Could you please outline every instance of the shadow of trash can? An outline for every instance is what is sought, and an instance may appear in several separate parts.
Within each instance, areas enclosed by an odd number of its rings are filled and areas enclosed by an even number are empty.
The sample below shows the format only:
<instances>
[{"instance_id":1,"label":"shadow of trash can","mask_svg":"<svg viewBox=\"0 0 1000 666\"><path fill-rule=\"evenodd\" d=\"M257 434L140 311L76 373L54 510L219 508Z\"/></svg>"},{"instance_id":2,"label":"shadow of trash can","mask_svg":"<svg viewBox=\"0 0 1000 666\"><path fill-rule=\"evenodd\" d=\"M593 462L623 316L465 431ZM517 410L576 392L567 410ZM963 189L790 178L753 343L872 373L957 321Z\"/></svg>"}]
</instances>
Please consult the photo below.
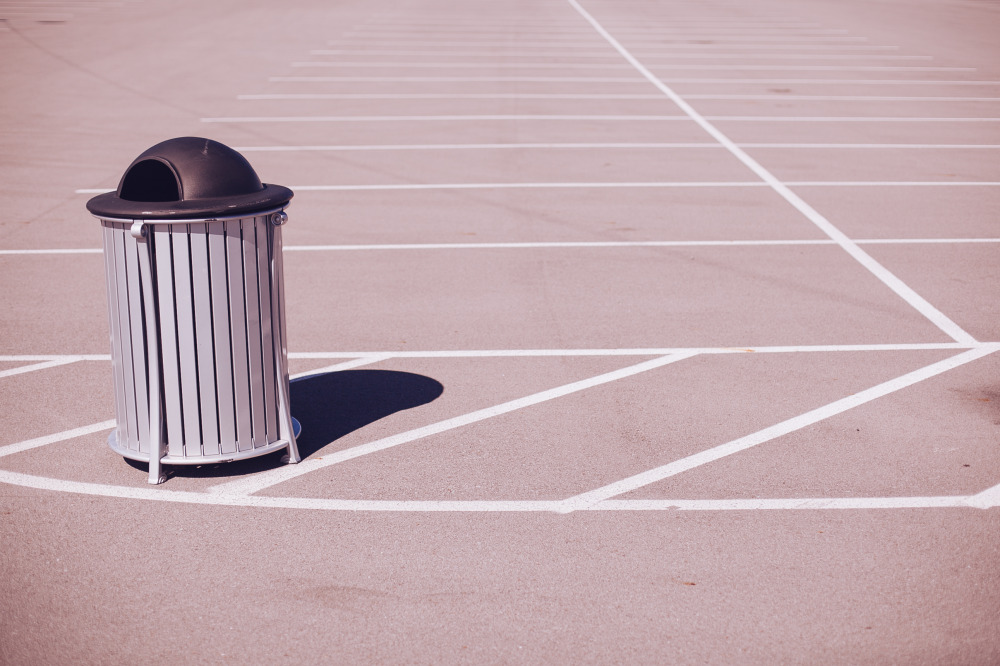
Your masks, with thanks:
<instances>
[{"instance_id":1,"label":"shadow of trash can","mask_svg":"<svg viewBox=\"0 0 1000 666\"><path fill-rule=\"evenodd\" d=\"M149 463L149 484L165 481L162 465L196 465L229 462L287 449L286 462L300 462L296 441L298 423L290 415L281 231L293 191L280 185L262 184L253 168L241 154L223 144L203 138L183 137L161 142L139 155L125 172L116 191L98 195L86 207L102 224L117 425L109 437L109 446L124 457Z\"/></svg>"}]
</instances>

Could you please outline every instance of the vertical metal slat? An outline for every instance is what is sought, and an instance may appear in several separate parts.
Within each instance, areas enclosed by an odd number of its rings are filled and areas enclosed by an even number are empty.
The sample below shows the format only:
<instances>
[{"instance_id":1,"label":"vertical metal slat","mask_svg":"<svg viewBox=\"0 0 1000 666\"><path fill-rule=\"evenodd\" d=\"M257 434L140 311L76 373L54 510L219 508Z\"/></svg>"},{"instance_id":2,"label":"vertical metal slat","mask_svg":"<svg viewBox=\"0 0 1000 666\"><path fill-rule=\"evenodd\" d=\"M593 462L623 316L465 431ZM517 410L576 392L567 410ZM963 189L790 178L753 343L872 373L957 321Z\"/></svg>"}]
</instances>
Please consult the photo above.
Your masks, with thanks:
<instances>
[{"instance_id":1,"label":"vertical metal slat","mask_svg":"<svg viewBox=\"0 0 1000 666\"><path fill-rule=\"evenodd\" d=\"M217 413L214 350L212 326L211 289L208 258L208 248L206 223L190 224L191 260L191 273L194 302L194 326L196 343L202 434L202 451L204 455L216 455L220 453Z\"/></svg>"},{"instance_id":2,"label":"vertical metal slat","mask_svg":"<svg viewBox=\"0 0 1000 666\"><path fill-rule=\"evenodd\" d=\"M176 328L175 301L171 234L169 227L154 231L151 224L149 233L153 236L154 243L158 298L158 308L161 344L163 392L166 426L167 452L169 456L184 457L184 439L182 415L179 349Z\"/></svg>"},{"instance_id":3,"label":"vertical metal slat","mask_svg":"<svg viewBox=\"0 0 1000 666\"><path fill-rule=\"evenodd\" d=\"M258 272L260 305L263 371L265 438L264 445L279 439L277 431L275 389L275 341L273 325L271 301L271 265L270 261L272 226L268 216L254 218L258 232L257 271Z\"/></svg>"},{"instance_id":4,"label":"vertical metal slat","mask_svg":"<svg viewBox=\"0 0 1000 666\"><path fill-rule=\"evenodd\" d=\"M115 222L113 235L116 271L118 324L119 329L120 357L122 364L122 386L124 401L124 413L119 416L119 432L124 436L119 442L120 448L137 450L138 432L136 421L136 406L131 332L129 328L127 267L126 262L124 225Z\"/></svg>"},{"instance_id":5,"label":"vertical metal slat","mask_svg":"<svg viewBox=\"0 0 1000 666\"><path fill-rule=\"evenodd\" d=\"M131 338L132 365L136 416L136 442L138 451L148 453L149 411L147 368L147 357L144 339L144 317L138 253L140 249L145 252L145 247L137 248L137 242L126 229L123 235L127 278L127 296L128 314Z\"/></svg>"},{"instance_id":6,"label":"vertical metal slat","mask_svg":"<svg viewBox=\"0 0 1000 666\"><path fill-rule=\"evenodd\" d=\"M184 451L186 456L194 456L201 455L201 436L199 394L196 360L196 350L194 332L194 305L191 280L191 267L189 243L189 224L172 232L174 293L177 322L180 390L183 417L184 439Z\"/></svg>"},{"instance_id":7,"label":"vertical metal slat","mask_svg":"<svg viewBox=\"0 0 1000 666\"><path fill-rule=\"evenodd\" d=\"M102 235L107 281L107 289L110 339L112 356L112 373L114 384L115 411L117 422L115 435L120 447L127 438L127 429L125 421L127 408L125 400L124 385L125 376L122 361L121 329L120 322L117 276L117 267L114 236L116 232L112 223L102 220Z\"/></svg>"},{"instance_id":8,"label":"vertical metal slat","mask_svg":"<svg viewBox=\"0 0 1000 666\"><path fill-rule=\"evenodd\" d=\"M252 432L252 413L249 374L244 283L244 251L242 235L242 219L226 220L226 241L228 261L228 279L229 305L231 320L231 343L234 381L233 385L236 414L236 432L239 451L253 449Z\"/></svg>"},{"instance_id":9,"label":"vertical metal slat","mask_svg":"<svg viewBox=\"0 0 1000 666\"><path fill-rule=\"evenodd\" d=\"M257 225L255 220L244 223L244 265L248 359L251 401L253 448L266 445L266 426L264 417L263 374L258 280L256 255L258 251Z\"/></svg>"},{"instance_id":10,"label":"vertical metal slat","mask_svg":"<svg viewBox=\"0 0 1000 666\"><path fill-rule=\"evenodd\" d=\"M212 222L207 224L208 236L210 273L211 277L212 311L217 391L217 407L221 453L235 453L237 449L235 417L235 407L233 397L233 381L232 358L230 344L230 324L229 297L227 285L225 222Z\"/></svg>"}]
</instances>

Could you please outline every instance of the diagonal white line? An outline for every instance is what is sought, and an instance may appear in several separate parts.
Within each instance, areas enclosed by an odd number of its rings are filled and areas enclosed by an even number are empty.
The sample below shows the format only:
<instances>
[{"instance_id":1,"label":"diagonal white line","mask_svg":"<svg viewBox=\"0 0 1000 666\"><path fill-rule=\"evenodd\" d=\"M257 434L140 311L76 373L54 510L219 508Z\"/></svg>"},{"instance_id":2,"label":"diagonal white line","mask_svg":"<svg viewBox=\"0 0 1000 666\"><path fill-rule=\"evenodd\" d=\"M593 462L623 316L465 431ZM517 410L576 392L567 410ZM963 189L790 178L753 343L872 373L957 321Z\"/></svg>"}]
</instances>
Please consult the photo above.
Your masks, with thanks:
<instances>
[{"instance_id":1,"label":"diagonal white line","mask_svg":"<svg viewBox=\"0 0 1000 666\"><path fill-rule=\"evenodd\" d=\"M64 357L66 358L54 359L26 366L23 366L2 371L0 371L0 378L12 376L46 369L63 365L74 363L82 359L75 357Z\"/></svg>"},{"instance_id":2,"label":"diagonal white line","mask_svg":"<svg viewBox=\"0 0 1000 666\"><path fill-rule=\"evenodd\" d=\"M382 354L380 355L364 356L359 358L303 372L291 376L290 379L294 380L315 375L332 372L342 371L373 364L392 358L392 354Z\"/></svg>"},{"instance_id":3,"label":"diagonal white line","mask_svg":"<svg viewBox=\"0 0 1000 666\"><path fill-rule=\"evenodd\" d=\"M53 434L0 447L0 457L10 455L31 449L97 432L114 428L116 424L115 419L106 421Z\"/></svg>"},{"instance_id":4,"label":"diagonal white line","mask_svg":"<svg viewBox=\"0 0 1000 666\"><path fill-rule=\"evenodd\" d=\"M851 256L898 295L956 341L969 344L975 344L975 339L954 322L879 263L853 241L731 140L644 66L575 0L567 0L571 5L631 64L651 83L659 89L704 130L723 145L732 154L821 230L840 245Z\"/></svg>"},{"instance_id":5,"label":"diagonal white line","mask_svg":"<svg viewBox=\"0 0 1000 666\"><path fill-rule=\"evenodd\" d=\"M317 458L274 469L243 479L217 485L211 488L213 493L232 495L249 495L296 477L348 460L380 451L508 413L654 369L695 356L695 351L664 356L576 382L571 383L422 427Z\"/></svg>"},{"instance_id":6,"label":"diagonal white line","mask_svg":"<svg viewBox=\"0 0 1000 666\"><path fill-rule=\"evenodd\" d=\"M981 346L909 373L743 437L667 464L567 499L564 504L565 511L579 510L619 495L629 492L775 439L910 386L1000 350L1000 344L981 345Z\"/></svg>"}]
</instances>

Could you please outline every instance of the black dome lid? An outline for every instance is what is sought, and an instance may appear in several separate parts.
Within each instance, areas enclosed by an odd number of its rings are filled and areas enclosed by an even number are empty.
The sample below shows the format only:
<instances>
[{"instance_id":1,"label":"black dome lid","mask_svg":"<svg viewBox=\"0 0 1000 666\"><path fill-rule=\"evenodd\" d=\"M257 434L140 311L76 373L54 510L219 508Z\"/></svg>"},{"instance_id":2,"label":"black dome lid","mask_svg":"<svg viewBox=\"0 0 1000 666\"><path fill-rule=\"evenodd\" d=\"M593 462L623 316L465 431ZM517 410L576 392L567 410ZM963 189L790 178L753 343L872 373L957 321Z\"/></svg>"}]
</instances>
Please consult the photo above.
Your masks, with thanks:
<instances>
[{"instance_id":1,"label":"black dome lid","mask_svg":"<svg viewBox=\"0 0 1000 666\"><path fill-rule=\"evenodd\" d=\"M282 207L294 196L291 190L283 186L262 184L249 162L238 152L216 141L191 136L167 140L151 147L134 160L125 172L116 191L98 195L87 202L88 211L99 217L151 219L192 219L221 216L235 216Z\"/></svg>"}]
</instances>

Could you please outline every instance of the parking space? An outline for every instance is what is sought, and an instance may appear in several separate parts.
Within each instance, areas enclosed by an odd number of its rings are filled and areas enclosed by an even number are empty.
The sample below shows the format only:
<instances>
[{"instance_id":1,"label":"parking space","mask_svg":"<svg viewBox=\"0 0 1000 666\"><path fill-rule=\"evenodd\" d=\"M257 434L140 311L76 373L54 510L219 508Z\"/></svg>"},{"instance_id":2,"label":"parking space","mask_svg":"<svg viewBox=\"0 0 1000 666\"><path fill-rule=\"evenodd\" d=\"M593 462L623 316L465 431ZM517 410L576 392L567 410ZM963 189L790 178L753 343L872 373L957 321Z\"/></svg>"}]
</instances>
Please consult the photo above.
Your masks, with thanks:
<instances>
[{"instance_id":1,"label":"parking space","mask_svg":"<svg viewBox=\"0 0 1000 666\"><path fill-rule=\"evenodd\" d=\"M82 661L279 662L991 663L998 657L996 531L1000 498L999 282L1000 84L993 9L950 0L903 3L644 3L567 0L508 4L438 2L330 3L299 0L281 6L136 0L68 7L28 0L23 14L0 8L1 72L7 102L0 114L0 196L8 212L0 227L0 384L3 388L0 447L0 662ZM149 486L145 463L126 462L106 446L115 421L100 226L83 208L90 196L115 188L124 168L145 148L172 136L207 136L240 150L263 179L295 190L283 239L292 411L301 424L302 463L285 466L278 453L240 462L169 468L166 484Z\"/></svg>"}]
</instances>

